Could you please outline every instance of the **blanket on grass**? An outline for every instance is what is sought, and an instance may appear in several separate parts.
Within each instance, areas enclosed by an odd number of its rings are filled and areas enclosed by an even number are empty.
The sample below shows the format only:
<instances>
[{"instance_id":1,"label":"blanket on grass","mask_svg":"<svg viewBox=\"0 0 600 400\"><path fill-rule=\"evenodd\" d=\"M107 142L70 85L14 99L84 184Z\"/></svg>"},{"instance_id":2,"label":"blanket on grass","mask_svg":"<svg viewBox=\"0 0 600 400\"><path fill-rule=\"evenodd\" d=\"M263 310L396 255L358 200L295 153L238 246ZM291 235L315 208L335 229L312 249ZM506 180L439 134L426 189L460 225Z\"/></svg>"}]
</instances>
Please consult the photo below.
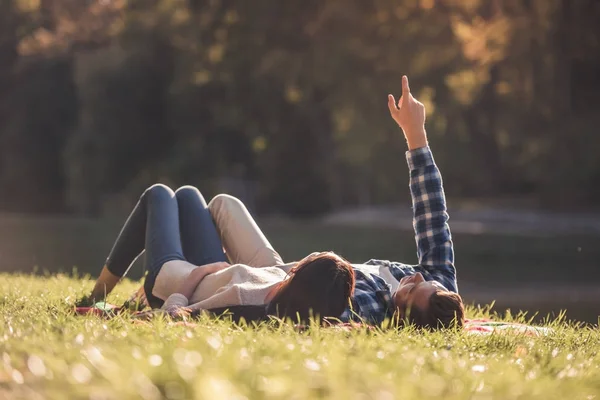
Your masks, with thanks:
<instances>
[{"instance_id":1,"label":"blanket on grass","mask_svg":"<svg viewBox=\"0 0 600 400\"><path fill-rule=\"evenodd\" d=\"M489 319L469 319L465 321L464 329L468 332L474 334L484 334L501 333L530 336L542 336L547 335L552 332L551 328L537 326L519 323L496 321Z\"/></svg>"},{"instance_id":2,"label":"blanket on grass","mask_svg":"<svg viewBox=\"0 0 600 400\"><path fill-rule=\"evenodd\" d=\"M489 319L466 319L464 326L464 330L472 334L489 335L494 333L499 334L524 335L527 336L543 336L552 332L551 328L537 326L519 323L496 321ZM131 312L134 317L148 314L148 312L131 310L130 308L117 306L109 303L99 302L90 307L75 307L75 313L79 315L95 315L109 318L123 312Z\"/></svg>"}]
</instances>

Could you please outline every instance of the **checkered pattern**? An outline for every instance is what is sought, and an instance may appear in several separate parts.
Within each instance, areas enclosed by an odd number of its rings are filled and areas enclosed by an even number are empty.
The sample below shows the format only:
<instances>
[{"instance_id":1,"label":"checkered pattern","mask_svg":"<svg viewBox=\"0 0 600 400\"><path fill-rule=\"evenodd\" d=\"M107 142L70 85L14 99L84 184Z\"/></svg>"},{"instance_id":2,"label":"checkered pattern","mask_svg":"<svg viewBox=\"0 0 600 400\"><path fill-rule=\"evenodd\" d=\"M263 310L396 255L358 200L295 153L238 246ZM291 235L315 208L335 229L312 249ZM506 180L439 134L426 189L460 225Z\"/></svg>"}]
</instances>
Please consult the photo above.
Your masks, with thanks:
<instances>
[{"instance_id":1,"label":"checkered pattern","mask_svg":"<svg viewBox=\"0 0 600 400\"><path fill-rule=\"evenodd\" d=\"M410 265L384 260L369 260L366 265L386 266L397 280L420 272L427 281L437 281L450 291L458 292L453 248L441 175L435 163L429 147L408 151L406 155L410 173L410 187L414 212L413 223L417 247L418 265ZM348 308L341 316L342 321L361 320L373 324L379 324L387 318L392 316L394 309L389 285L377 275L356 270L356 282L355 293L352 299L352 309Z\"/></svg>"}]
</instances>

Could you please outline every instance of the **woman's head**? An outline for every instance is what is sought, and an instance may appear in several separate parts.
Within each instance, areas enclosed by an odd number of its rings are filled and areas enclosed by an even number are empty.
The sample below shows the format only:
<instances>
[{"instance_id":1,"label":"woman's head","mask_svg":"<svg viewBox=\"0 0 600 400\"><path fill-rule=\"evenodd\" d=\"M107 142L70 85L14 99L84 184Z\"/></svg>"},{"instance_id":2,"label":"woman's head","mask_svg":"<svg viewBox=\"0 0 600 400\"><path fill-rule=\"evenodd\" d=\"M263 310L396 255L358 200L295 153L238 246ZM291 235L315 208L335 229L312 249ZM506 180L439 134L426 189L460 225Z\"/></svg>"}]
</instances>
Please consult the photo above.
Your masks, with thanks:
<instances>
[{"instance_id":1,"label":"woman's head","mask_svg":"<svg viewBox=\"0 0 600 400\"><path fill-rule=\"evenodd\" d=\"M270 302L267 309L269 314L306 321L312 316L320 318L339 317L348 305L354 290L355 278L353 267L346 260L331 252L323 252L321 253L314 253L300 261L290 272L290 278L283 282Z\"/></svg>"}]
</instances>

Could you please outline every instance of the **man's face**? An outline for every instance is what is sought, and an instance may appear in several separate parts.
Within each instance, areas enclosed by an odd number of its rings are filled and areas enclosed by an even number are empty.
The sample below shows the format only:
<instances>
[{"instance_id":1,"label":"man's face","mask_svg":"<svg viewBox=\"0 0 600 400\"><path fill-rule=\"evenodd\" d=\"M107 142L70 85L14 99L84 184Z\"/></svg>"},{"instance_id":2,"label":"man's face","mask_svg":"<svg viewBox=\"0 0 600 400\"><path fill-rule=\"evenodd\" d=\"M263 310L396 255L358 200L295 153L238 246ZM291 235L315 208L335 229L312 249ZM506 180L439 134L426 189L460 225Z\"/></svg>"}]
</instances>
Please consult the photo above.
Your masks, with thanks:
<instances>
[{"instance_id":1,"label":"man's face","mask_svg":"<svg viewBox=\"0 0 600 400\"><path fill-rule=\"evenodd\" d=\"M434 281L425 281L421 273L417 273L413 275L404 277L400 280L399 286L393 297L394 303L399 310L404 310L409 307L415 307L424 312L428 309L429 300L432 294L440 290L447 291L445 287L438 282Z\"/></svg>"}]
</instances>

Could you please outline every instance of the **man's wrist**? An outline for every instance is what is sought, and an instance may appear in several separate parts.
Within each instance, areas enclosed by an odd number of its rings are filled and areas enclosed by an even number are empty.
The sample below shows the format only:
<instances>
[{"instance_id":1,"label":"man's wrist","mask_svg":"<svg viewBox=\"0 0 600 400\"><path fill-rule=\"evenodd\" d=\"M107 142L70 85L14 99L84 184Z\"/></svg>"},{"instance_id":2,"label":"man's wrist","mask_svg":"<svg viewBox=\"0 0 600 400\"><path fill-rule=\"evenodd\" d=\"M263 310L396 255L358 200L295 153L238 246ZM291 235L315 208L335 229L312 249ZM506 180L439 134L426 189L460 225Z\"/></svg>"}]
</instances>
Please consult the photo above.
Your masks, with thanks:
<instances>
[{"instance_id":1,"label":"man's wrist","mask_svg":"<svg viewBox=\"0 0 600 400\"><path fill-rule=\"evenodd\" d=\"M415 150L421 148L427 147L428 146L428 142L425 138L424 140L412 141L407 141L408 146L408 150Z\"/></svg>"},{"instance_id":2,"label":"man's wrist","mask_svg":"<svg viewBox=\"0 0 600 400\"><path fill-rule=\"evenodd\" d=\"M407 131L405 133L406 138L409 150L412 150L428 146L428 143L425 128L424 130L424 126L422 129Z\"/></svg>"}]
</instances>

